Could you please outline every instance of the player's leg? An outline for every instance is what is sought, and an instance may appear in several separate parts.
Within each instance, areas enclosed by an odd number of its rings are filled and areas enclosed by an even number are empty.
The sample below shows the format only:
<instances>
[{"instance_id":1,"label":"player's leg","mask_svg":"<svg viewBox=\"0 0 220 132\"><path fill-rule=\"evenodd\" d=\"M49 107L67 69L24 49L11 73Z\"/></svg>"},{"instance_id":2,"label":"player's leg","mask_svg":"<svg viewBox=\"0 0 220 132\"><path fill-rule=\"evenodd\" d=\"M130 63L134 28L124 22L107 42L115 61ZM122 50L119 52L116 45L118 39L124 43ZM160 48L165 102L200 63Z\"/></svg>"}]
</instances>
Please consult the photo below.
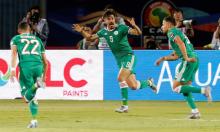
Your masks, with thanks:
<instances>
[{"instance_id":1,"label":"player's leg","mask_svg":"<svg viewBox=\"0 0 220 132\"><path fill-rule=\"evenodd\" d=\"M28 102L31 100L32 100L33 96L31 91L35 91L35 90L34 86L33 89L31 85L33 82L30 70L26 68L20 68L19 82L21 87L21 93L27 103Z\"/></svg>"},{"instance_id":2,"label":"player's leg","mask_svg":"<svg viewBox=\"0 0 220 132\"><path fill-rule=\"evenodd\" d=\"M37 89L41 86L41 82L40 81L42 76L43 68L42 66L38 66L36 67L31 69L27 69L23 70L25 77L26 83L26 87L28 87L28 88L24 96L28 102L32 100L35 97Z\"/></svg>"},{"instance_id":3,"label":"player's leg","mask_svg":"<svg viewBox=\"0 0 220 132\"><path fill-rule=\"evenodd\" d=\"M188 104L191 109L191 113L189 117L189 119L199 119L200 117L200 113L197 107L193 98L192 93L184 93L183 96L184 96L186 101L187 101Z\"/></svg>"},{"instance_id":4,"label":"player's leg","mask_svg":"<svg viewBox=\"0 0 220 132\"><path fill-rule=\"evenodd\" d=\"M195 103L194 99L192 95L192 93L183 93L183 97L184 96L186 101L187 101L188 104L191 109L191 113L189 117L189 119L199 119L200 117L200 113ZM192 81L190 81L186 84L191 85L192 83ZM191 80L193 80L192 78Z\"/></svg>"},{"instance_id":5,"label":"player's leg","mask_svg":"<svg viewBox=\"0 0 220 132\"><path fill-rule=\"evenodd\" d=\"M31 123L26 127L31 128L36 128L37 126L37 120L35 120L37 113L37 109L34 103L36 103L33 100L34 96L33 95L31 95L35 93L31 91L35 91L34 89L30 88L31 86L31 73L29 69L24 68L20 68L19 81L21 89L21 94L24 98L26 102L27 104L28 102L29 107L32 117Z\"/></svg>"},{"instance_id":6,"label":"player's leg","mask_svg":"<svg viewBox=\"0 0 220 132\"><path fill-rule=\"evenodd\" d=\"M118 80L121 92L122 100L122 106L114 111L119 112L127 112L128 110L128 85L126 81L126 80L131 73L130 68L131 66L135 65L135 56L131 54L129 54L119 59L118 57L117 62L118 66L120 69L118 76Z\"/></svg>"},{"instance_id":7,"label":"player's leg","mask_svg":"<svg viewBox=\"0 0 220 132\"><path fill-rule=\"evenodd\" d=\"M28 128L34 128L38 127L37 114L38 116L38 104L37 99L36 101L34 97L28 104L29 104L29 108L32 116L32 120L31 121L27 127Z\"/></svg>"},{"instance_id":8,"label":"player's leg","mask_svg":"<svg viewBox=\"0 0 220 132\"><path fill-rule=\"evenodd\" d=\"M33 69L32 70L32 80L30 82L32 83L29 85L33 85L31 86L36 88L33 90L30 89L29 92L33 94L33 98L29 101L29 107L32 117L31 123L28 126L28 128L36 128L38 125L37 117L38 113L38 103L36 97L35 98L36 92L39 87L40 82L38 82L41 78L42 77L43 67L41 66L39 66Z\"/></svg>"},{"instance_id":9,"label":"player's leg","mask_svg":"<svg viewBox=\"0 0 220 132\"><path fill-rule=\"evenodd\" d=\"M130 72L130 74L127 78L126 81L129 87L133 89L134 90L138 89L142 89L148 87L148 86L156 92L157 88L156 90L156 84L155 86L152 78L150 78L146 80L137 80L135 76L135 72L134 71L136 63L136 59L135 55L129 55L125 57L124 58L122 67L123 66L126 70L127 68Z\"/></svg>"},{"instance_id":10,"label":"player's leg","mask_svg":"<svg viewBox=\"0 0 220 132\"><path fill-rule=\"evenodd\" d=\"M201 88L192 86L191 84L194 79L195 74L198 68L198 62L196 63L189 63L183 62L180 67L177 74L176 79L173 83L173 89L175 92L182 93L184 96L187 102L191 109L192 109L191 114L189 117L191 119L199 119L200 117L200 113L198 109L195 104L194 100L192 96L192 93L202 93L203 89L204 90L204 94L210 94L210 91L206 88ZM184 63L185 65L185 71L183 71L184 67ZM178 82L178 81L182 81L183 82ZM206 96L209 97L210 97L210 95ZM182 72L182 76L181 74Z\"/></svg>"},{"instance_id":11,"label":"player's leg","mask_svg":"<svg viewBox=\"0 0 220 132\"><path fill-rule=\"evenodd\" d=\"M119 72L118 77L119 86L121 90L122 100L122 106L119 108L114 111L121 113L126 112L128 112L128 85L126 81L126 80L130 74L130 71L127 69L121 68Z\"/></svg>"},{"instance_id":12,"label":"player's leg","mask_svg":"<svg viewBox=\"0 0 220 132\"><path fill-rule=\"evenodd\" d=\"M42 68L40 65L39 67L33 68L21 68L21 72L23 76L23 79L26 89L25 93L23 93L23 97L24 97L29 106L30 112L32 116L32 119L29 125L28 124L28 128L36 128L37 126L37 122L36 118L38 114L38 105L37 101L35 97L37 89L38 89L38 85L34 82L36 82L36 78L39 76L41 76L42 72Z\"/></svg>"},{"instance_id":13,"label":"player's leg","mask_svg":"<svg viewBox=\"0 0 220 132\"><path fill-rule=\"evenodd\" d=\"M193 81L195 74L198 68L198 62L194 62L194 63L183 61L179 69L179 71L176 76L176 80L179 82L181 82L185 85L177 86L173 86L173 88L177 89L174 91L179 91L181 93L199 93L203 94L207 97L208 101L211 101L211 94L210 87L208 86L200 88L202 87L193 86L188 84L187 83L192 80Z\"/></svg>"},{"instance_id":14,"label":"player's leg","mask_svg":"<svg viewBox=\"0 0 220 132\"><path fill-rule=\"evenodd\" d=\"M156 90L156 85L154 83L152 78L145 80L137 80L135 74L131 74L127 79L126 81L129 87L134 90L141 89L149 87L155 92L156 92L157 88Z\"/></svg>"},{"instance_id":15,"label":"player's leg","mask_svg":"<svg viewBox=\"0 0 220 132\"><path fill-rule=\"evenodd\" d=\"M188 117L191 119L198 119L200 118L200 114L199 111L196 106L192 96L191 92L187 92L189 93L183 93L183 95L185 98L185 99L187 102L192 111L190 116ZM175 80L173 80L173 91L179 93L180 93L180 91L179 87L180 87L186 83L179 82ZM191 81L186 84L190 85L191 83Z\"/></svg>"}]
</instances>

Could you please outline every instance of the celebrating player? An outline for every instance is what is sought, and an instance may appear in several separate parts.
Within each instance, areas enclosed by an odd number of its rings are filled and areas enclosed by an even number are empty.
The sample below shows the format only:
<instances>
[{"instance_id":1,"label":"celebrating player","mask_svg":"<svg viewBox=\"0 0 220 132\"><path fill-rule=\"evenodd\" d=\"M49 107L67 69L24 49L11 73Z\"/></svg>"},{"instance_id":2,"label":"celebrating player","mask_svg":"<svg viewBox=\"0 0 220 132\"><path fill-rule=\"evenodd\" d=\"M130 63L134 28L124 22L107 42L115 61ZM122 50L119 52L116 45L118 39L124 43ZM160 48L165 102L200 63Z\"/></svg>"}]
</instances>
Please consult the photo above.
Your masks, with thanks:
<instances>
[{"instance_id":1,"label":"celebrating player","mask_svg":"<svg viewBox=\"0 0 220 132\"><path fill-rule=\"evenodd\" d=\"M210 88L209 86L201 88L193 86L191 84L194 79L195 74L198 69L199 63L199 61L196 53L194 50L193 46L187 37L187 36L174 26L175 25L175 21L171 16L167 17L163 20L162 31L167 34L169 40L172 48L174 51L171 55L162 57L160 58L156 61L156 65L161 65L159 64L163 61L173 61L179 59L183 60L182 61L174 80L173 81L173 88L172 88L174 92L181 93L183 94L192 110L191 114L189 118L192 119L199 119L200 117L200 113L196 106L192 96L192 93L200 93L205 95L210 102L211 100L211 93Z\"/></svg>"},{"instance_id":2,"label":"celebrating player","mask_svg":"<svg viewBox=\"0 0 220 132\"><path fill-rule=\"evenodd\" d=\"M148 86L155 91L157 90L155 84L154 86L153 81L154 80L150 79L143 81L136 80L135 74L134 73L134 69L136 61L135 55L134 55L131 47L129 44L127 37L128 34L135 35L141 35L141 31L137 25L135 23L134 19L128 20L128 21L132 26L133 28L121 24L117 25L115 21L115 12L109 10L104 13L103 18L108 27L105 28L100 30L95 34L91 35L83 31L81 26L77 24L74 24L73 27L74 30L81 33L84 37L90 40L92 40L96 39L100 37L104 37L107 41L120 69L118 76L118 80L120 88L122 89L121 92L123 100L123 104L120 108L116 109L116 112L121 112L119 113L128 112L128 87L129 87L136 90L136 89L140 89L145 88Z\"/></svg>"},{"instance_id":3,"label":"celebrating player","mask_svg":"<svg viewBox=\"0 0 220 132\"><path fill-rule=\"evenodd\" d=\"M32 117L33 118L28 126L28 128L36 128L38 124L36 117L38 113L38 103L35 97L37 89L41 87L44 87L44 83L46 78L47 63L45 53L45 49L41 40L37 37L32 34L30 34L31 30L29 24L26 22L20 22L18 26L18 33L21 35L16 35L16 36L12 38L11 43L12 59L11 57L11 79L13 80L16 75L16 66L17 56L18 54L19 62L20 73L19 76L19 81L21 89L21 94L29 105L29 107Z\"/></svg>"}]
</instances>

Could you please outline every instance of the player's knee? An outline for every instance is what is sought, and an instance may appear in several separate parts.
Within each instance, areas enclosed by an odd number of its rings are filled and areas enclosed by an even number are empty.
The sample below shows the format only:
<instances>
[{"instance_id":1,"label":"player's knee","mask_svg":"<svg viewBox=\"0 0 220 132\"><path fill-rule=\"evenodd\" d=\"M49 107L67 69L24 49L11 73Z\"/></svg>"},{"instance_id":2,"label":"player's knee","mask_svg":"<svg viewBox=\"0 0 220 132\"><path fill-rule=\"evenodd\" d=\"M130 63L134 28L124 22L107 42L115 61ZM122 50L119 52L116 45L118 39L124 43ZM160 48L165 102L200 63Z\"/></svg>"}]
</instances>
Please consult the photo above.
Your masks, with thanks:
<instances>
[{"instance_id":1,"label":"player's knee","mask_svg":"<svg viewBox=\"0 0 220 132\"><path fill-rule=\"evenodd\" d=\"M128 88L128 85L126 81L121 81L123 82L119 82L119 85L121 89L124 88Z\"/></svg>"},{"instance_id":2,"label":"player's knee","mask_svg":"<svg viewBox=\"0 0 220 132\"><path fill-rule=\"evenodd\" d=\"M126 81L125 80L123 77L119 76L118 79L119 83L120 82Z\"/></svg>"},{"instance_id":3,"label":"player's knee","mask_svg":"<svg viewBox=\"0 0 220 132\"><path fill-rule=\"evenodd\" d=\"M132 84L128 86L133 90L136 90L137 89L137 85L136 84Z\"/></svg>"},{"instance_id":4,"label":"player's knee","mask_svg":"<svg viewBox=\"0 0 220 132\"><path fill-rule=\"evenodd\" d=\"M189 96L189 93L183 93L184 98L185 97Z\"/></svg>"},{"instance_id":5,"label":"player's knee","mask_svg":"<svg viewBox=\"0 0 220 132\"><path fill-rule=\"evenodd\" d=\"M177 86L179 87L174 87L172 88L173 92L178 93L180 93L181 87L182 86Z\"/></svg>"}]
</instances>

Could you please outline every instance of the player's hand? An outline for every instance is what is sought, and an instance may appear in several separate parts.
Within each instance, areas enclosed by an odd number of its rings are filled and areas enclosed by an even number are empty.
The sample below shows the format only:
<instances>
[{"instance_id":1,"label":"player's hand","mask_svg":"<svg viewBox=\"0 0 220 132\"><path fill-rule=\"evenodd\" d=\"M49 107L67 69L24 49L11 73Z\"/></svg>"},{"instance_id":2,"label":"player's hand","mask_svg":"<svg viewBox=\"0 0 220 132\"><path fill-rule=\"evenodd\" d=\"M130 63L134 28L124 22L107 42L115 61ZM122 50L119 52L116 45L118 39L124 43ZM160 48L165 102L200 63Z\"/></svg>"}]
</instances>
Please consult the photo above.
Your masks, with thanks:
<instances>
[{"instance_id":1,"label":"player's hand","mask_svg":"<svg viewBox=\"0 0 220 132\"><path fill-rule=\"evenodd\" d=\"M196 62L197 61L196 58L187 58L186 61L189 62Z\"/></svg>"},{"instance_id":2,"label":"player's hand","mask_svg":"<svg viewBox=\"0 0 220 132\"><path fill-rule=\"evenodd\" d=\"M12 70L10 76L10 78L11 82L15 82L16 75L16 71L14 70Z\"/></svg>"},{"instance_id":3,"label":"player's hand","mask_svg":"<svg viewBox=\"0 0 220 132\"><path fill-rule=\"evenodd\" d=\"M127 19L128 22L133 26L137 25L136 24L134 18L130 18L132 19Z\"/></svg>"},{"instance_id":4,"label":"player's hand","mask_svg":"<svg viewBox=\"0 0 220 132\"><path fill-rule=\"evenodd\" d=\"M78 32L82 32L83 28L83 27L78 24L73 24L72 27L72 29Z\"/></svg>"},{"instance_id":5,"label":"player's hand","mask_svg":"<svg viewBox=\"0 0 220 132\"><path fill-rule=\"evenodd\" d=\"M162 61L163 63L163 58L158 58L160 59L156 60L155 65L158 66L159 66Z\"/></svg>"},{"instance_id":6,"label":"player's hand","mask_svg":"<svg viewBox=\"0 0 220 132\"><path fill-rule=\"evenodd\" d=\"M102 16L101 18L99 18L98 22L100 25L103 21L104 23L104 20Z\"/></svg>"}]
</instances>

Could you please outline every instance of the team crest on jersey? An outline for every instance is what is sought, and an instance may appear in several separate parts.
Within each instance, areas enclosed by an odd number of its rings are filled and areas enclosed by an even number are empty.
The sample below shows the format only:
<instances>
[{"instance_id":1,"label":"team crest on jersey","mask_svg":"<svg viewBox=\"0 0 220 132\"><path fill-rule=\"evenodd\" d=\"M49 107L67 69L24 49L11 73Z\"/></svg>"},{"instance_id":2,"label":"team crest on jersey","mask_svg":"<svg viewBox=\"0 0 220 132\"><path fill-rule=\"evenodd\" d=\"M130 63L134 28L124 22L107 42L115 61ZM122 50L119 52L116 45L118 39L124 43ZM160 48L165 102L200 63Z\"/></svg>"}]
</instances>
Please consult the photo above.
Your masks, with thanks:
<instances>
[{"instance_id":1,"label":"team crest on jersey","mask_svg":"<svg viewBox=\"0 0 220 132\"><path fill-rule=\"evenodd\" d=\"M114 35L118 35L118 31L114 31Z\"/></svg>"}]
</instances>

